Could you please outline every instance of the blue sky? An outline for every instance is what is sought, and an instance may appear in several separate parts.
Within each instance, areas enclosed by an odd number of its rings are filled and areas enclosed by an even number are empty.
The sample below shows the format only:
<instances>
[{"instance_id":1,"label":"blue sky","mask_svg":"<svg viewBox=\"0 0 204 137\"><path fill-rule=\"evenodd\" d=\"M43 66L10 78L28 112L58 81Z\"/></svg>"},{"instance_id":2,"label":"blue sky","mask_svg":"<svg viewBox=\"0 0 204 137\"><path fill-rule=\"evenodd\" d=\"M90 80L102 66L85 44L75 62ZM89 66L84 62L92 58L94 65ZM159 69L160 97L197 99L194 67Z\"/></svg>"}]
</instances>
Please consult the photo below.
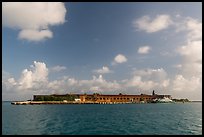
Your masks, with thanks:
<instances>
[{"instance_id":1,"label":"blue sky","mask_svg":"<svg viewBox=\"0 0 204 137\"><path fill-rule=\"evenodd\" d=\"M79 93L88 92L116 93L121 92L139 94L142 92L150 94L154 88L158 93L165 94L171 94L176 97L197 99L200 100L202 92L202 72L200 69L201 63L195 64L195 70L192 75L188 64L196 63L198 59L202 61L200 49L202 50L200 43L202 43L202 3L146 3L99 3L101 2L93 3L79 3L62 3L54 5L52 2L49 7L37 5L32 5L40 9L42 13L42 18L38 17L34 10L28 8L31 5L21 4L13 4L4 3L3 6L2 56L3 76L2 84L4 88L3 95L3 99L12 99L17 96L21 99L36 94L45 94L75 92ZM185 93L185 87L191 81L195 81L197 86ZM47 31L39 37L33 34L43 30ZM67 79L76 80L74 85L65 82ZM36 85L36 81L50 86L48 87ZM41 65L45 64L44 68L39 66L39 69L46 69L37 71L37 64ZM35 75L45 76L42 79L36 80ZM23 87L25 79L29 81L28 85ZM114 60L117 55L123 55L118 60ZM59 85L64 82L63 89L59 89ZM29 92L21 92L20 90L27 90L29 86ZM159 85L163 83L169 83L163 87ZM23 75L24 68L29 71ZM53 83L58 83L57 87L53 87ZM195 60L188 61L188 58L195 58ZM53 8L56 13L52 12L49 8ZM35 65L32 71L30 65ZM17 10L18 7L22 8L22 11ZM30 23L38 27L29 26ZM32 34L26 30L32 30ZM148 85L144 89L142 85ZM27 14L23 9L28 10ZM56 14L56 18L51 16ZM35 86L39 88L33 90ZM139 48L143 49L140 53ZM192 94L197 94L193 97L192 98ZM125 61L121 58L125 57ZM96 77L95 81L92 77ZM199 37L194 38L195 35ZM192 44L195 42L199 44ZM199 73L194 74L195 71ZM175 83L179 81L182 83Z\"/></svg>"}]
</instances>

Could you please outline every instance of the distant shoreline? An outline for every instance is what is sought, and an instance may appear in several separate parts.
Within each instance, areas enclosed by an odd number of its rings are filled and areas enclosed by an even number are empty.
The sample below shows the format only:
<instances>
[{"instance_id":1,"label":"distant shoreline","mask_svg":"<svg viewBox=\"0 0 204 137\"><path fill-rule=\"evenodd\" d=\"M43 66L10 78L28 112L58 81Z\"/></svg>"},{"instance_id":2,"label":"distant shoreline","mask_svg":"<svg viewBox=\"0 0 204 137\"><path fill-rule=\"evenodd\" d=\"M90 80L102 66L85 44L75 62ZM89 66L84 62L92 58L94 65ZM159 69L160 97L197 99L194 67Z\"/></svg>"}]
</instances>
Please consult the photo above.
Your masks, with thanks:
<instances>
[{"instance_id":1,"label":"distant shoreline","mask_svg":"<svg viewBox=\"0 0 204 137\"><path fill-rule=\"evenodd\" d=\"M176 104L174 103L178 104L177 103L181 104L180 103L182 104L185 103L202 103L202 101L196 101L182 102L178 101L178 102L159 102L149 103L145 103L139 102L141 103L124 102L83 102L71 101L67 102L61 101L21 101L23 102L19 101L13 101L15 102L11 102L12 105L37 105L52 104L153 104L157 103L155 104L166 103L164 104L168 103L172 104L172 103ZM10 101L6 101L4 102L8 102L10 103Z\"/></svg>"},{"instance_id":2,"label":"distant shoreline","mask_svg":"<svg viewBox=\"0 0 204 137\"><path fill-rule=\"evenodd\" d=\"M17 101L1 101L4 102L19 102ZM203 102L201 101L188 101L193 103L196 102ZM20 100L19 99L19 101L20 101Z\"/></svg>"},{"instance_id":3,"label":"distant shoreline","mask_svg":"<svg viewBox=\"0 0 204 137\"><path fill-rule=\"evenodd\" d=\"M190 101L193 102L203 102L201 101Z\"/></svg>"}]
</instances>

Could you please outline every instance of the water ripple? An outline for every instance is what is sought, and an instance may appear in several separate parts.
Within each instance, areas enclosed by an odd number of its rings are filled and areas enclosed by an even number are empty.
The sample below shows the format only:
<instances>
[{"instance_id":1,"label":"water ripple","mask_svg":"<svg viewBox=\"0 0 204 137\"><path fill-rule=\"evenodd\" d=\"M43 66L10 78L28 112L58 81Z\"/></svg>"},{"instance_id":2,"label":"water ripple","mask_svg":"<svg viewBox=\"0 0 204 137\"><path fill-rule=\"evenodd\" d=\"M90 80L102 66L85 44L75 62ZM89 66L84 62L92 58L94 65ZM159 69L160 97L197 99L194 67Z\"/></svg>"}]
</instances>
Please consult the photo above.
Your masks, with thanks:
<instances>
[{"instance_id":1,"label":"water ripple","mask_svg":"<svg viewBox=\"0 0 204 137\"><path fill-rule=\"evenodd\" d=\"M2 111L2 130L4 135L9 135L7 134L16 135L30 135L34 134L39 135L197 135L202 134L202 105L197 103L188 103L184 104L128 104L106 105L51 105L15 106L6 104L3 104Z\"/></svg>"}]
</instances>

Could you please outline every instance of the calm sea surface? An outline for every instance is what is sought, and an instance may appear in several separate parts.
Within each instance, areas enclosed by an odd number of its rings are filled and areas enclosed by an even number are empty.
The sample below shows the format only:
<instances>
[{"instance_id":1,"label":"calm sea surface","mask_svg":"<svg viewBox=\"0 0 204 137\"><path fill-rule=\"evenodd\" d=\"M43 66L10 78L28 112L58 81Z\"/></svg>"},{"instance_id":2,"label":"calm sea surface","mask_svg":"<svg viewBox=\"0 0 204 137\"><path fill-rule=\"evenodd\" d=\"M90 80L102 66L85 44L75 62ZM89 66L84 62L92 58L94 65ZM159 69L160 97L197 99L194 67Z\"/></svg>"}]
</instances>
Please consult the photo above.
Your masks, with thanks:
<instances>
[{"instance_id":1,"label":"calm sea surface","mask_svg":"<svg viewBox=\"0 0 204 137\"><path fill-rule=\"evenodd\" d=\"M140 135L152 134L163 135L183 135L202 134L202 103L196 103L156 104L86 104L79 105L74 104L70 105L11 105L10 102L2 102L2 134L13 134L17 135L22 134L49 135L53 134L72 135L135 135L133 134Z\"/></svg>"}]
</instances>

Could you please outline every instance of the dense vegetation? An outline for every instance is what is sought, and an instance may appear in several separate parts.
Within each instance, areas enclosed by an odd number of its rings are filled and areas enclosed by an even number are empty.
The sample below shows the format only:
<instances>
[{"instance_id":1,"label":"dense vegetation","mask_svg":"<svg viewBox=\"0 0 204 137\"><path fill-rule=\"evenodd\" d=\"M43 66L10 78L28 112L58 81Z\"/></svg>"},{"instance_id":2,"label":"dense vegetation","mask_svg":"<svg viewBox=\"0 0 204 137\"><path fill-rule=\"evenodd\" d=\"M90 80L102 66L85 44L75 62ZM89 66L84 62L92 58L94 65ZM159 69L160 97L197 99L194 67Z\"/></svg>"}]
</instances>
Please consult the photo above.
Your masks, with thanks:
<instances>
[{"instance_id":1,"label":"dense vegetation","mask_svg":"<svg viewBox=\"0 0 204 137\"><path fill-rule=\"evenodd\" d=\"M73 101L77 98L80 98L76 95L72 95L60 96L50 95L46 95L48 96L35 96L37 97L33 100L38 101L61 101L65 100L69 101Z\"/></svg>"},{"instance_id":2,"label":"dense vegetation","mask_svg":"<svg viewBox=\"0 0 204 137\"><path fill-rule=\"evenodd\" d=\"M187 99L172 99L173 101L178 102L191 102Z\"/></svg>"}]
</instances>

